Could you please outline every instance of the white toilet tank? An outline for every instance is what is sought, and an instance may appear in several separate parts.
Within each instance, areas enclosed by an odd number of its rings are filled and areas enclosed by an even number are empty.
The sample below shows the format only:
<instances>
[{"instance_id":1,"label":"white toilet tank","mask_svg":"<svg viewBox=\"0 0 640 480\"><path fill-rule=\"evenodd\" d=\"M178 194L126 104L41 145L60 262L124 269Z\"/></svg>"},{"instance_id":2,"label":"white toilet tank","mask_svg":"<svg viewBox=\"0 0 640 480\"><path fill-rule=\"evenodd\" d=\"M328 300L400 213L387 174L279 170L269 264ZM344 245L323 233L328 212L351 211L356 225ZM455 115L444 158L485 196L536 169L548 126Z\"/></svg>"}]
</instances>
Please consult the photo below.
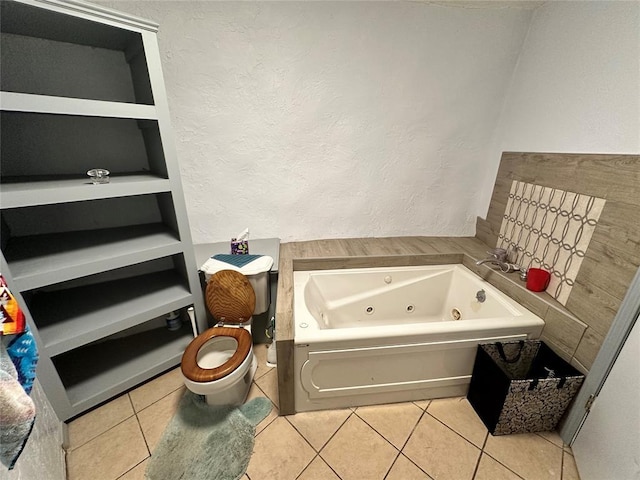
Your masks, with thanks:
<instances>
[{"instance_id":1,"label":"white toilet tank","mask_svg":"<svg viewBox=\"0 0 640 480\"><path fill-rule=\"evenodd\" d=\"M269 273L267 272L251 275L245 275L252 286L256 297L256 301L254 315L258 315L268 311L270 304L270 296Z\"/></svg>"}]
</instances>

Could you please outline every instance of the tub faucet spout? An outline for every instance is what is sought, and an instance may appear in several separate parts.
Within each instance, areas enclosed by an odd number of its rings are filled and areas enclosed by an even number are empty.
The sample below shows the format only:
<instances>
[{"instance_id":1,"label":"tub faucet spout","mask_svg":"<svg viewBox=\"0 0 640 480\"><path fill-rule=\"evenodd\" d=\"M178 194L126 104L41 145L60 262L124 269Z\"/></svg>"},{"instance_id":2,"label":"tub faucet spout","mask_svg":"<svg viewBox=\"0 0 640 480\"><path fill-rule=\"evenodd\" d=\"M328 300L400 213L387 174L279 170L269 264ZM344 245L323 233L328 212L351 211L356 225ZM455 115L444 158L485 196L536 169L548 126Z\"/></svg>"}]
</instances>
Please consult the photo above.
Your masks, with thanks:
<instances>
[{"instance_id":1,"label":"tub faucet spout","mask_svg":"<svg viewBox=\"0 0 640 480\"><path fill-rule=\"evenodd\" d=\"M487 263L499 266L500 270L505 273L508 273L521 270L519 266L514 264L502 261L496 258L487 258L477 261L476 264L477 266Z\"/></svg>"}]
</instances>

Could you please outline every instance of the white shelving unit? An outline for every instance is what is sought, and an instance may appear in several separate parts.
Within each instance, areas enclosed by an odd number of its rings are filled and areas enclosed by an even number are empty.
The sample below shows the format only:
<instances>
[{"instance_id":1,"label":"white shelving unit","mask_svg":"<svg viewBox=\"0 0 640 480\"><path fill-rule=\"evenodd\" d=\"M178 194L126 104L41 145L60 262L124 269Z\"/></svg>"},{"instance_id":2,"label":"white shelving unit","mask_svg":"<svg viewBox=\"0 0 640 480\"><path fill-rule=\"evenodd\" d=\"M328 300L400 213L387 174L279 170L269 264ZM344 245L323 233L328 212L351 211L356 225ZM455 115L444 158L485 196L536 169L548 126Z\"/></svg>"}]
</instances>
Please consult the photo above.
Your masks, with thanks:
<instances>
[{"instance_id":1,"label":"white shelving unit","mask_svg":"<svg viewBox=\"0 0 640 480\"><path fill-rule=\"evenodd\" d=\"M67 420L177 364L194 335L208 328L185 208L156 39L157 24L75 0L20 0L0 2L2 57L0 84L0 123L2 143L0 154L1 271L25 312L39 347L38 377L60 420ZM192 306L196 309L196 326L186 318L180 330L168 331L163 318L170 312ZM106 168L112 173L109 184L93 185L85 173L92 168Z\"/></svg>"}]
</instances>

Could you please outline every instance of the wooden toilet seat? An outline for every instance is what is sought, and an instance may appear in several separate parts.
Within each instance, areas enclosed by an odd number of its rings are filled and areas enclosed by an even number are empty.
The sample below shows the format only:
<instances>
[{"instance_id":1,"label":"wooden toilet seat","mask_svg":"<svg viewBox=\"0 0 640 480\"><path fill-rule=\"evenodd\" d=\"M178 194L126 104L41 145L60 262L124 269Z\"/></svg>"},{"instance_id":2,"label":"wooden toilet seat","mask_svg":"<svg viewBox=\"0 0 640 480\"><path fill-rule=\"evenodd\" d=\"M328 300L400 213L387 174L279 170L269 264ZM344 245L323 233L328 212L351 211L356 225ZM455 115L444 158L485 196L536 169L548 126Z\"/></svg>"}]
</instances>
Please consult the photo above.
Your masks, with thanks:
<instances>
[{"instance_id":1,"label":"wooden toilet seat","mask_svg":"<svg viewBox=\"0 0 640 480\"><path fill-rule=\"evenodd\" d=\"M252 338L250 332L244 328L230 327L213 327L200 334L189 344L182 357L181 365L181 369L184 376L192 381L202 383L215 381L228 375L238 368L246 358L251 350L252 344ZM210 369L201 368L197 362L198 352L204 344L216 336L230 337L235 338L238 343L235 353L224 363L217 367Z\"/></svg>"},{"instance_id":2,"label":"wooden toilet seat","mask_svg":"<svg viewBox=\"0 0 640 480\"><path fill-rule=\"evenodd\" d=\"M182 356L181 369L184 376L192 381L202 383L218 380L228 375L237 369L247 357L252 348L252 338L249 331L240 327L222 327L210 328L196 337L188 346ZM248 322L254 312L256 300L253 288L245 276L237 271L229 270L222 270L212 275L207 285L205 294L207 308L215 320L227 324L242 324ZM224 363L217 367L209 369L200 367L197 362L198 354L203 345L216 336L236 338L238 345L233 355Z\"/></svg>"}]
</instances>

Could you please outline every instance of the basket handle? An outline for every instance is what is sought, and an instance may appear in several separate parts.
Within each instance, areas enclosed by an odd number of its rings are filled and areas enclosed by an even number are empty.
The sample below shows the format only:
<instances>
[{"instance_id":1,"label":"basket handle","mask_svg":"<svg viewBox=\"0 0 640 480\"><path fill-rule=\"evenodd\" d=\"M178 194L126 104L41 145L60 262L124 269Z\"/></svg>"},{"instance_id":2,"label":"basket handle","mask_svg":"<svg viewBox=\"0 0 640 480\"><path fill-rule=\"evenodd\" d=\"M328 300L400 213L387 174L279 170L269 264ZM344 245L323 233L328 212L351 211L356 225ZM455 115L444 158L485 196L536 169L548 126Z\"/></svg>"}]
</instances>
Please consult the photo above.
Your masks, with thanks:
<instances>
[{"instance_id":1,"label":"basket handle","mask_svg":"<svg viewBox=\"0 0 640 480\"><path fill-rule=\"evenodd\" d=\"M496 345L498 351L500 356L506 363L511 363L509 364L515 363L520 360L520 359L524 345L524 342L525 341L521 340L517 343L519 344L519 348L517 353L515 357L511 359L507 358L503 348L503 346L501 342L497 342Z\"/></svg>"}]
</instances>

